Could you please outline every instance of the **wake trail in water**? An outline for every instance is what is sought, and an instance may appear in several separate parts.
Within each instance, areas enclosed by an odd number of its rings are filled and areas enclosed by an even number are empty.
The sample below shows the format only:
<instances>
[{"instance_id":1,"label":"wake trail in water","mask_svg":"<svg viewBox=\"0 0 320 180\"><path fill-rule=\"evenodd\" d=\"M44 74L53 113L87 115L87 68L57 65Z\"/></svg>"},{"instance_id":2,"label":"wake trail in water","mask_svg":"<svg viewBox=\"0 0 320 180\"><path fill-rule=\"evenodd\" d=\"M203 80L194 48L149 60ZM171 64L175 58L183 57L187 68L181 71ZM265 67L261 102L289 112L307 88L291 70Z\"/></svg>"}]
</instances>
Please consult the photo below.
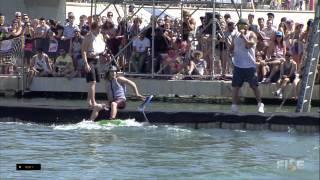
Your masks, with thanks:
<instances>
[{"instance_id":1,"label":"wake trail in water","mask_svg":"<svg viewBox=\"0 0 320 180\"><path fill-rule=\"evenodd\" d=\"M122 121L124 122L118 125L113 124L109 124L101 125L95 122L91 121L86 121L84 120L76 124L54 125L50 126L53 127L54 130L101 130L110 130L117 127L141 127L145 125L136 121L134 120L136 119L127 119Z\"/></svg>"}]
</instances>

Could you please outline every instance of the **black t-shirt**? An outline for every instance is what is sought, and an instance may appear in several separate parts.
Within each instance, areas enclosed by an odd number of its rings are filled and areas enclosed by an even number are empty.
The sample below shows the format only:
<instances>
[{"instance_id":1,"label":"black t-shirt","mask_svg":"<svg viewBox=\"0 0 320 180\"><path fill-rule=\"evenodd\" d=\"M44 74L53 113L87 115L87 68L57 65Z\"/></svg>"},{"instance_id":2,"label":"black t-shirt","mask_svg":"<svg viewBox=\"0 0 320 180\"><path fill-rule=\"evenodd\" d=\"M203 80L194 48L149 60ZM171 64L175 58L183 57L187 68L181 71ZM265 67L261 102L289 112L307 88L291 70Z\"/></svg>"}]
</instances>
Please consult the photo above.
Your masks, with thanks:
<instances>
[{"instance_id":1,"label":"black t-shirt","mask_svg":"<svg viewBox=\"0 0 320 180\"><path fill-rule=\"evenodd\" d=\"M249 25L249 30L254 32L258 32L258 26L254 24L250 24L252 25Z\"/></svg>"}]
</instances>

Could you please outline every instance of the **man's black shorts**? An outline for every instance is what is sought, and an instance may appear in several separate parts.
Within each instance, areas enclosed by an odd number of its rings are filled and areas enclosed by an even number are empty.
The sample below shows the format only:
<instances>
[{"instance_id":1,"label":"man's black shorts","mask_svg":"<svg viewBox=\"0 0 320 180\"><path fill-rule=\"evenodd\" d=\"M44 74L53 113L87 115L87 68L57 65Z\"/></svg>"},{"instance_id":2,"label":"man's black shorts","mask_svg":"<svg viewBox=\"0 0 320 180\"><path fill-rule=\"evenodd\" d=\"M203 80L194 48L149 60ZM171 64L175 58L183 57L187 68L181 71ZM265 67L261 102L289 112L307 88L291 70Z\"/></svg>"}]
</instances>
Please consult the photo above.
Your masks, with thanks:
<instances>
[{"instance_id":1,"label":"man's black shorts","mask_svg":"<svg viewBox=\"0 0 320 180\"><path fill-rule=\"evenodd\" d=\"M235 66L234 68L232 82L232 87L240 87L242 86L244 82L248 82L250 85L251 86L258 86L258 80L257 75L256 68L240 68Z\"/></svg>"},{"instance_id":2,"label":"man's black shorts","mask_svg":"<svg viewBox=\"0 0 320 180\"><path fill-rule=\"evenodd\" d=\"M94 82L92 81L100 82L100 73L98 69L98 60L96 59L88 58L88 62L91 69L90 71L86 73L86 81L89 82Z\"/></svg>"}]
</instances>

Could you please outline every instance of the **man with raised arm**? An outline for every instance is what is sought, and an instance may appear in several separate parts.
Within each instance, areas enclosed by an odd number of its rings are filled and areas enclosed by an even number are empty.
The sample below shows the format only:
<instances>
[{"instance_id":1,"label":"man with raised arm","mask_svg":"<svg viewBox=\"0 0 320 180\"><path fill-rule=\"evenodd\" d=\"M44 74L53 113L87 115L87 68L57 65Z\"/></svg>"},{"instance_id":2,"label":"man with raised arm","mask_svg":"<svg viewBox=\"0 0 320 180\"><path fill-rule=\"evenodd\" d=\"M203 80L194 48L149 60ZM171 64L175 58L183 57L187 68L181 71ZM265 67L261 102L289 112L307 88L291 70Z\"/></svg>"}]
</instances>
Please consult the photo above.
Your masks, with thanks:
<instances>
[{"instance_id":1,"label":"man with raised arm","mask_svg":"<svg viewBox=\"0 0 320 180\"><path fill-rule=\"evenodd\" d=\"M256 97L258 104L258 113L264 113L264 105L261 100L260 93L258 87L258 83L256 67L255 51L256 41L257 43L257 38L254 32L248 30L249 26L247 19L240 19L237 24L238 28L238 32L232 42L230 49L231 53L233 53L234 61L233 59L234 69L232 81L232 102L231 111L237 114L238 110L238 105L239 91L242 86L244 82L248 82Z\"/></svg>"}]
</instances>

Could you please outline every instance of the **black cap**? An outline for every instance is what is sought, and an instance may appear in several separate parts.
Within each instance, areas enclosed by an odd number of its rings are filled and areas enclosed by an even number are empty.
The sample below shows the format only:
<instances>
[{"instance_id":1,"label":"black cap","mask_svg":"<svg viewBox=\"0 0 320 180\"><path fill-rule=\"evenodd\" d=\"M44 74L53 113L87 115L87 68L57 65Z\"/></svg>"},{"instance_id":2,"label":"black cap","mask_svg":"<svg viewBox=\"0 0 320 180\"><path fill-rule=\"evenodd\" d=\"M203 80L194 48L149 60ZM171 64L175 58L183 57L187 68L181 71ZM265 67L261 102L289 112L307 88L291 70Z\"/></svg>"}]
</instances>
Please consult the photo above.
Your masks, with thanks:
<instances>
[{"instance_id":1,"label":"black cap","mask_svg":"<svg viewBox=\"0 0 320 180\"><path fill-rule=\"evenodd\" d=\"M111 71L118 71L117 67L113 65L109 67L108 69L109 73Z\"/></svg>"},{"instance_id":2,"label":"black cap","mask_svg":"<svg viewBox=\"0 0 320 180\"><path fill-rule=\"evenodd\" d=\"M314 20L313 19L309 19L307 22L307 26L311 26L312 25Z\"/></svg>"},{"instance_id":3,"label":"black cap","mask_svg":"<svg viewBox=\"0 0 320 180\"><path fill-rule=\"evenodd\" d=\"M268 18L270 16L272 16L274 19L275 15L272 13L271 12L267 13Z\"/></svg>"},{"instance_id":4,"label":"black cap","mask_svg":"<svg viewBox=\"0 0 320 180\"><path fill-rule=\"evenodd\" d=\"M244 24L248 25L248 20L243 18L240 18L237 24L237 25L240 24Z\"/></svg>"}]
</instances>

